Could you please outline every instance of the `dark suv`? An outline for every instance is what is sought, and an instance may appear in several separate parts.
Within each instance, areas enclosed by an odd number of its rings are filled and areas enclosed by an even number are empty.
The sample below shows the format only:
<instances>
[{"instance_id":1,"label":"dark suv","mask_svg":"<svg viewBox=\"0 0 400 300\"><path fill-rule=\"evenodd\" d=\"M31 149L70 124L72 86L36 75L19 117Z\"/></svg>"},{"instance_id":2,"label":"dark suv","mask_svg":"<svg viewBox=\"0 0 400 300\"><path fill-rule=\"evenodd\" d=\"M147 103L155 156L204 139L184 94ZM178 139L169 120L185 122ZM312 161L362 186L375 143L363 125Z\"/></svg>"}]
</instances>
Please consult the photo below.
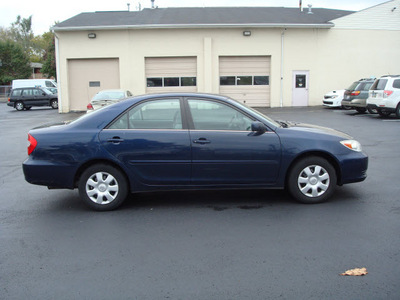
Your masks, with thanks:
<instances>
[{"instance_id":1,"label":"dark suv","mask_svg":"<svg viewBox=\"0 0 400 300\"><path fill-rule=\"evenodd\" d=\"M28 88L20 88L12 89L9 96L7 105L13 107L19 111L21 111L25 109L28 110L33 106L50 106L54 109L58 109L58 98L57 94L54 94L45 88L39 88L30 87Z\"/></svg>"},{"instance_id":2,"label":"dark suv","mask_svg":"<svg viewBox=\"0 0 400 300\"><path fill-rule=\"evenodd\" d=\"M377 113L376 109L367 108L366 101L369 95L369 90L376 78L365 78L354 82L344 93L343 101L341 102L342 106L346 106L356 110L360 113L364 113L368 110L369 113Z\"/></svg>"}]
</instances>

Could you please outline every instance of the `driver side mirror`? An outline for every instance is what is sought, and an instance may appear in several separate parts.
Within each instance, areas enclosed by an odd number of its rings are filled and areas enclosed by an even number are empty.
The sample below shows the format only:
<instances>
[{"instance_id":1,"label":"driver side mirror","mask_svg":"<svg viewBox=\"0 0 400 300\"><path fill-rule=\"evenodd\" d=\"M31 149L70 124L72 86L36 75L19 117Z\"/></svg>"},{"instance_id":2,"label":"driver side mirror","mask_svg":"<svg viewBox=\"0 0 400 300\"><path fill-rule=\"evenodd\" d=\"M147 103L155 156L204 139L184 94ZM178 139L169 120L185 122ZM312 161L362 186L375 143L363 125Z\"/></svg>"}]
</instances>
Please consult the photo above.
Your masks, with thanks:
<instances>
[{"instance_id":1,"label":"driver side mirror","mask_svg":"<svg viewBox=\"0 0 400 300\"><path fill-rule=\"evenodd\" d=\"M267 131L267 127L262 123L258 121L251 123L251 130L253 131L261 134L266 132Z\"/></svg>"}]
</instances>

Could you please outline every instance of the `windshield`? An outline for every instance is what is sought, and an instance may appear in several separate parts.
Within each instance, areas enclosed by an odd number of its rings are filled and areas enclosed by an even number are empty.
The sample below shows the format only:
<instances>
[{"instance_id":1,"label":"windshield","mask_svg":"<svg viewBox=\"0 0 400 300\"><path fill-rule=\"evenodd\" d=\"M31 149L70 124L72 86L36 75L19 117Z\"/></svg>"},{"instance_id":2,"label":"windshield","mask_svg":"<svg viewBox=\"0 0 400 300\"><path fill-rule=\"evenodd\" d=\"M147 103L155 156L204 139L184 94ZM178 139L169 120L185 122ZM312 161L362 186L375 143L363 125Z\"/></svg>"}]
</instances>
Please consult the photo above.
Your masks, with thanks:
<instances>
[{"instance_id":1,"label":"windshield","mask_svg":"<svg viewBox=\"0 0 400 300\"><path fill-rule=\"evenodd\" d=\"M103 91L105 92L100 92L94 96L92 100L116 100L121 99L125 97L125 93L121 91Z\"/></svg>"},{"instance_id":2,"label":"windshield","mask_svg":"<svg viewBox=\"0 0 400 300\"><path fill-rule=\"evenodd\" d=\"M41 88L42 92L43 91L48 95L52 95L53 93L49 91L49 90L45 88Z\"/></svg>"}]
</instances>

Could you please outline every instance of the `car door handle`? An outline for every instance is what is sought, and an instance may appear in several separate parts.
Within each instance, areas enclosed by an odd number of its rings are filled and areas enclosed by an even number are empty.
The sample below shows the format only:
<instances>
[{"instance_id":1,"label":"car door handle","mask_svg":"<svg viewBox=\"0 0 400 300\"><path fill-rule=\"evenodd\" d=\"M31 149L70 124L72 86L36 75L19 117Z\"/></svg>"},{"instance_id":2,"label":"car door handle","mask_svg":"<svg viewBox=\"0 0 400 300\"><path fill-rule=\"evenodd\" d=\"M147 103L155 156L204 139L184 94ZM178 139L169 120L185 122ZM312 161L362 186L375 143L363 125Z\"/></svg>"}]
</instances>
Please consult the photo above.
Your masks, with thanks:
<instances>
[{"instance_id":1,"label":"car door handle","mask_svg":"<svg viewBox=\"0 0 400 300\"><path fill-rule=\"evenodd\" d=\"M107 141L111 143L118 144L124 141L124 139L122 139L119 137L114 137L107 140Z\"/></svg>"},{"instance_id":2,"label":"car door handle","mask_svg":"<svg viewBox=\"0 0 400 300\"><path fill-rule=\"evenodd\" d=\"M205 138L200 138L192 141L194 142L192 143L199 144L208 144L211 142L209 141Z\"/></svg>"}]
</instances>

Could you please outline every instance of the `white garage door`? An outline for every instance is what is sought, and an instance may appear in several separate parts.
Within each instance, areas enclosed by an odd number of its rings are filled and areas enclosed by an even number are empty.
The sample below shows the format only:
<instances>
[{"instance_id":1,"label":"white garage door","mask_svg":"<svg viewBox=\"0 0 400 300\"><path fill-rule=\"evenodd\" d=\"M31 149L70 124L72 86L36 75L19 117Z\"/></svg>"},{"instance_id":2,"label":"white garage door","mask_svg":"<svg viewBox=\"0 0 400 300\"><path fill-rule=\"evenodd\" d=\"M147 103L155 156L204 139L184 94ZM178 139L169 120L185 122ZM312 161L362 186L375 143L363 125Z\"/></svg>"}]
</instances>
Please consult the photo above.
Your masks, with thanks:
<instances>
[{"instance_id":1,"label":"white garage door","mask_svg":"<svg viewBox=\"0 0 400 300\"><path fill-rule=\"evenodd\" d=\"M221 56L219 60L220 86L219 94L225 95L242 102L250 106L255 106L270 107L270 87L269 83L270 75L270 56Z\"/></svg>"},{"instance_id":2,"label":"white garage door","mask_svg":"<svg viewBox=\"0 0 400 300\"><path fill-rule=\"evenodd\" d=\"M146 91L148 93L177 92L197 92L197 62L196 57L152 57L145 59L145 65L147 86Z\"/></svg>"},{"instance_id":3,"label":"white garage door","mask_svg":"<svg viewBox=\"0 0 400 300\"><path fill-rule=\"evenodd\" d=\"M108 58L106 59L74 59L68 60L69 88L69 106L71 111L85 111L87 105L91 99L98 91L106 89L120 89L119 58Z\"/></svg>"}]
</instances>

